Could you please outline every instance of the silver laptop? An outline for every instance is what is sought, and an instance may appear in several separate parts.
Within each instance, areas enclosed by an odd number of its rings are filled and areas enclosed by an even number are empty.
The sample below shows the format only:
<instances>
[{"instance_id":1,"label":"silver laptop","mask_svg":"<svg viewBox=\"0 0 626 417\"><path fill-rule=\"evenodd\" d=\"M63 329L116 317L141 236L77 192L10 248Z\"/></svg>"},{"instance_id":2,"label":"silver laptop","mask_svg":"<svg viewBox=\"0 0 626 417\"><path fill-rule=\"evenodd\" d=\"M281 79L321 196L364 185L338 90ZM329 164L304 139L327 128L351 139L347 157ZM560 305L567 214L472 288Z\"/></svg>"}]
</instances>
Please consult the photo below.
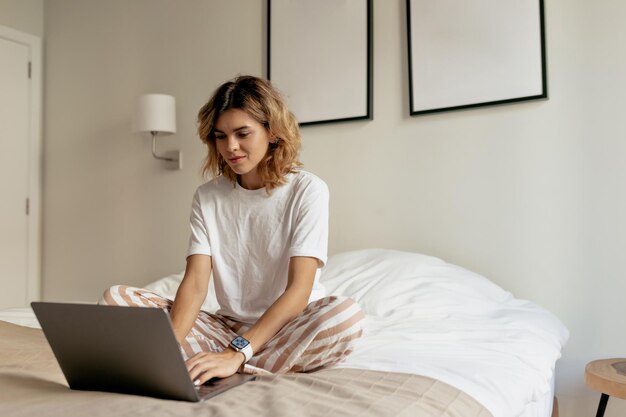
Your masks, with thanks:
<instances>
[{"instance_id":1,"label":"silver laptop","mask_svg":"<svg viewBox=\"0 0 626 417\"><path fill-rule=\"evenodd\" d=\"M159 398L190 401L205 400L255 378L250 375L238 374L222 379L214 379L196 388L191 380L174 334L168 314L160 308L125 307L59 303L33 302L31 305L71 389L102 391L149 396Z\"/></svg>"}]
</instances>

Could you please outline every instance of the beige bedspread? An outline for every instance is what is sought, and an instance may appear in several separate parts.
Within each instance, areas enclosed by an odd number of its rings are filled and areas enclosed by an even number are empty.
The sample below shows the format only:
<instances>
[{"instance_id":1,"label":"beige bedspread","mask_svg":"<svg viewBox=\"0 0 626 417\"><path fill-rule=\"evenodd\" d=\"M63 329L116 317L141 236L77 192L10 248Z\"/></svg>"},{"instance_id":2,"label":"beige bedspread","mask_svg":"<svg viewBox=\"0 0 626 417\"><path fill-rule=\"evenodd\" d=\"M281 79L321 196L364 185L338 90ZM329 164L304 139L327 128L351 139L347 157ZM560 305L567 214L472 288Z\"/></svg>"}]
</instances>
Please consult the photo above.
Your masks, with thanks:
<instances>
[{"instance_id":1,"label":"beige bedspread","mask_svg":"<svg viewBox=\"0 0 626 417\"><path fill-rule=\"evenodd\" d=\"M147 416L272 416L396 416L427 417L434 416L491 417L490 413L468 395L446 384L423 376L352 369L331 369L309 374L296 374L262 377L253 382L237 387L206 402L194 403L162 400L144 397L108 393L75 391L69 389L41 330L23 327L0 321L0 417L81 416L132 416L136 417Z\"/></svg>"}]
</instances>

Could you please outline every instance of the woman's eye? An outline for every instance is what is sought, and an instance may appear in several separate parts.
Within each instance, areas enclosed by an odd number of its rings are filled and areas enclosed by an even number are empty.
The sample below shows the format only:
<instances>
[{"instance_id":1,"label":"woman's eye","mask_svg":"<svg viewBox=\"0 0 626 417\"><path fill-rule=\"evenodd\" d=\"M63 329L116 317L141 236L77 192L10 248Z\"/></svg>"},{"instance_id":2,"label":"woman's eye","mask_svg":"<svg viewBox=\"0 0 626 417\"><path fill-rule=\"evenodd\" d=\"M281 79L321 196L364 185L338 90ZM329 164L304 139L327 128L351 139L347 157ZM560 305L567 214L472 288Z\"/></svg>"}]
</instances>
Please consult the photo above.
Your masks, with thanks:
<instances>
[{"instance_id":1,"label":"woman's eye","mask_svg":"<svg viewBox=\"0 0 626 417\"><path fill-rule=\"evenodd\" d=\"M249 132L240 132L239 135L239 137L245 138L246 137L249 135Z\"/></svg>"},{"instance_id":2,"label":"woman's eye","mask_svg":"<svg viewBox=\"0 0 626 417\"><path fill-rule=\"evenodd\" d=\"M221 140L225 138L225 136L223 135L216 135L214 136L216 140Z\"/></svg>"}]
</instances>

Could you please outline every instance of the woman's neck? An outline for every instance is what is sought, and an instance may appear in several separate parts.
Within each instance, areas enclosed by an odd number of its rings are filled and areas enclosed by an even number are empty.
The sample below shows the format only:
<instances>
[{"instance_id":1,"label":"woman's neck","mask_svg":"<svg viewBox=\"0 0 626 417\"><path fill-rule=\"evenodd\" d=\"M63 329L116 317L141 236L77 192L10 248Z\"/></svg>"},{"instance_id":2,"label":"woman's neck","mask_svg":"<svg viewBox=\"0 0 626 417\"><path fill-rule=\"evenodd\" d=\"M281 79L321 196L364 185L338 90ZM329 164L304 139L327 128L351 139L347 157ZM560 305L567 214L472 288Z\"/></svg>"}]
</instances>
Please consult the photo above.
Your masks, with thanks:
<instances>
[{"instance_id":1,"label":"woman's neck","mask_svg":"<svg viewBox=\"0 0 626 417\"><path fill-rule=\"evenodd\" d=\"M264 187L260 177L256 172L251 172L246 174L237 176L237 181L242 188L249 190L256 190Z\"/></svg>"}]
</instances>

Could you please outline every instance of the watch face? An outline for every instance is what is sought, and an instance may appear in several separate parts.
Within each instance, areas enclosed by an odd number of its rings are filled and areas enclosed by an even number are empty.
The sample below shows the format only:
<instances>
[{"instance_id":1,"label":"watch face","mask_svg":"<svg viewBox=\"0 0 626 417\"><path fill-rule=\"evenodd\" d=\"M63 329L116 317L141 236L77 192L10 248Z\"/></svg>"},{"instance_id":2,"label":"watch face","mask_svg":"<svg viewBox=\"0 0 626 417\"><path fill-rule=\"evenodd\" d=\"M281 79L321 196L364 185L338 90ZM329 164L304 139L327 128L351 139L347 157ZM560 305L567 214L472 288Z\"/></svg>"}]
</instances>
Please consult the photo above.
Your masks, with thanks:
<instances>
[{"instance_id":1,"label":"watch face","mask_svg":"<svg viewBox=\"0 0 626 417\"><path fill-rule=\"evenodd\" d=\"M242 349L249 345L249 341L244 338L240 336L232 340L231 344L237 348L240 349Z\"/></svg>"}]
</instances>

